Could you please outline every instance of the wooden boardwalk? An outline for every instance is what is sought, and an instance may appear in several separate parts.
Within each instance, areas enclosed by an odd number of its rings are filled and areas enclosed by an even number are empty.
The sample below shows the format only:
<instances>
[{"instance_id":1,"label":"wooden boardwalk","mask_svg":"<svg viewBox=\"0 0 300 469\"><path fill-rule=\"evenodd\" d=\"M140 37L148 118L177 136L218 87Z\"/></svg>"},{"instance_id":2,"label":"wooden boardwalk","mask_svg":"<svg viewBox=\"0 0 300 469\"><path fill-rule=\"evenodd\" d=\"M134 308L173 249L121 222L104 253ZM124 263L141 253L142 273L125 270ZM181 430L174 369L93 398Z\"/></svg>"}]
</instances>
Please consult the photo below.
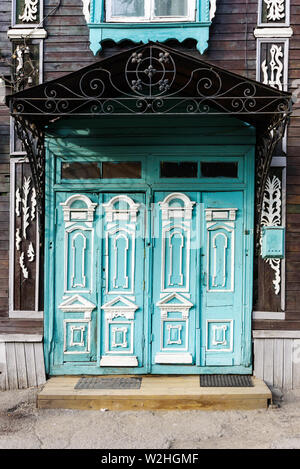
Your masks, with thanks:
<instances>
[{"instance_id":1,"label":"wooden boardwalk","mask_svg":"<svg viewBox=\"0 0 300 469\"><path fill-rule=\"evenodd\" d=\"M140 389L73 389L80 378L76 376L62 376L49 379L37 398L37 408L61 408L86 410L87 409L97 410L102 409L117 410L222 410L241 409L245 410L267 408L272 396L270 390L262 380L253 378L253 387L236 388L232 387L199 387L199 376L143 376L142 383Z\"/></svg>"}]
</instances>

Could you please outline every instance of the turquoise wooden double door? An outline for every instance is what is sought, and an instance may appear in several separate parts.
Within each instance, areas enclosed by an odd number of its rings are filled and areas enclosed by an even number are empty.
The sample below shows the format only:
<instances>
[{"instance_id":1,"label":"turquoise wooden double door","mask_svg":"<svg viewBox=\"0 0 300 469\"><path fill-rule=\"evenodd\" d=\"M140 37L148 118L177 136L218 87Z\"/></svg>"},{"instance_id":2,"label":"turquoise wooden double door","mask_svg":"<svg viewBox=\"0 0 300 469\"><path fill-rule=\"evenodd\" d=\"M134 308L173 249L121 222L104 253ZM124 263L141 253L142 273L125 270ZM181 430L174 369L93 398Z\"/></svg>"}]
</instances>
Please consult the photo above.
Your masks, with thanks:
<instances>
[{"instance_id":1,"label":"turquoise wooden double door","mask_svg":"<svg viewBox=\"0 0 300 469\"><path fill-rule=\"evenodd\" d=\"M153 191L150 198L146 192L97 193L93 192L56 192L55 285L53 365L73 373L190 373L221 372L246 369L249 365L250 333L245 335L244 284L248 275L245 271L245 255L244 192L238 191Z\"/></svg>"}]
</instances>

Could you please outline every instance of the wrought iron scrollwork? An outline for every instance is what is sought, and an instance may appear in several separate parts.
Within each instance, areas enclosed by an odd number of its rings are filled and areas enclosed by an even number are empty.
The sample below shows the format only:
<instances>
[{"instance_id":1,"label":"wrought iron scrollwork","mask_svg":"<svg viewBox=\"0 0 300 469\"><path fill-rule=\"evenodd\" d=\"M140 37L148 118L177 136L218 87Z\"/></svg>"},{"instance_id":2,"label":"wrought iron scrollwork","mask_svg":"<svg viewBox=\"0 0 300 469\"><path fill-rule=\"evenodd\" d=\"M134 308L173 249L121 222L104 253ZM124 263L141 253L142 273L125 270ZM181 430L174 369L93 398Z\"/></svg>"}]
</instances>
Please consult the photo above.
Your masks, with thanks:
<instances>
[{"instance_id":1,"label":"wrought iron scrollwork","mask_svg":"<svg viewBox=\"0 0 300 469\"><path fill-rule=\"evenodd\" d=\"M31 170L33 182L35 188L38 212L39 214L39 222L42 223L44 206L44 189L45 165L44 132L34 124L25 119L21 116L15 116L15 127L17 136L21 141L27 154L27 155Z\"/></svg>"},{"instance_id":2,"label":"wrought iron scrollwork","mask_svg":"<svg viewBox=\"0 0 300 469\"><path fill-rule=\"evenodd\" d=\"M230 114L234 115L249 114L283 114L289 111L289 97L268 92L261 94L255 83L246 79L242 80L203 62L191 60L189 64L189 72L183 69L178 70L176 64L179 58L158 45L148 45L127 54L126 61L121 62L117 71L113 69L114 65L106 68L99 65L91 67L72 81L63 80L51 82L41 88L41 95L37 97L18 96L12 97L12 111L14 115L46 115L50 116L93 115L171 114L175 115L192 114Z\"/></svg>"}]
</instances>

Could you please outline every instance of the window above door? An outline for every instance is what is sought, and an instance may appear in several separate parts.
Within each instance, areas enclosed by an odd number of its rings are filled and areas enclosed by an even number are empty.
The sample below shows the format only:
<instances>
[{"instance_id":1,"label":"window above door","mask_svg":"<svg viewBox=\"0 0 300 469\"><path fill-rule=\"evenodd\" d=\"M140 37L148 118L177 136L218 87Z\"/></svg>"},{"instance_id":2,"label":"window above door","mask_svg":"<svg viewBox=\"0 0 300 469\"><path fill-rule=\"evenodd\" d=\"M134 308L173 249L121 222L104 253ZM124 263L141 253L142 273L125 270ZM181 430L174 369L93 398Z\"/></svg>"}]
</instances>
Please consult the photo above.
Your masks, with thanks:
<instances>
[{"instance_id":1,"label":"window above door","mask_svg":"<svg viewBox=\"0 0 300 469\"><path fill-rule=\"evenodd\" d=\"M118 42L127 39L137 43L152 41L164 42L169 39L176 39L181 42L188 38L197 40L197 49L202 53L207 49L209 35L209 28L216 9L216 0L83 0L83 12L90 30L90 47L95 55L101 51L103 41L109 39Z\"/></svg>"},{"instance_id":2,"label":"window above door","mask_svg":"<svg viewBox=\"0 0 300 469\"><path fill-rule=\"evenodd\" d=\"M165 22L178 21L195 21L195 9L196 5L195 0L115 0L106 0L106 22L126 22L130 21L135 22L142 22L140 21L152 22L167 21Z\"/></svg>"}]
</instances>

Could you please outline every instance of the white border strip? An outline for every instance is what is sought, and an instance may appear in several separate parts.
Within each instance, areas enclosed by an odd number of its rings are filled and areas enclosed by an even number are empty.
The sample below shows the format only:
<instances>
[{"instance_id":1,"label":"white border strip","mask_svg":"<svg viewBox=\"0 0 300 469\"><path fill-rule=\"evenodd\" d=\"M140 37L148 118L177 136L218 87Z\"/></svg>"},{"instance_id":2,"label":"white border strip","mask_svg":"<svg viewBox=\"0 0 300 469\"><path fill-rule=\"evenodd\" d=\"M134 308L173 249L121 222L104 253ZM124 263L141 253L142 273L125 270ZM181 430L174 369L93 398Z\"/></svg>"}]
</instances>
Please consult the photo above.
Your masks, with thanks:
<instances>
[{"instance_id":1,"label":"white border strip","mask_svg":"<svg viewBox=\"0 0 300 469\"><path fill-rule=\"evenodd\" d=\"M254 330L253 333L253 338L256 339L262 339L266 338L268 339L277 338L298 339L300 338L300 331L289 331L281 330L277 331L271 330Z\"/></svg>"},{"instance_id":2,"label":"white border strip","mask_svg":"<svg viewBox=\"0 0 300 469\"><path fill-rule=\"evenodd\" d=\"M0 332L0 343L17 342L26 342L24 343L33 342L42 342L43 340L43 336L39 334L23 334L25 333L19 334L1 334Z\"/></svg>"},{"instance_id":3,"label":"white border strip","mask_svg":"<svg viewBox=\"0 0 300 469\"><path fill-rule=\"evenodd\" d=\"M279 28L269 27L267 28L256 28L253 33L256 38L288 38L292 36L293 34L293 29L290 27L283 27Z\"/></svg>"},{"instance_id":4,"label":"white border strip","mask_svg":"<svg viewBox=\"0 0 300 469\"><path fill-rule=\"evenodd\" d=\"M257 320L285 320L285 312L279 312L257 311L253 311L252 315L252 319Z\"/></svg>"}]
</instances>

